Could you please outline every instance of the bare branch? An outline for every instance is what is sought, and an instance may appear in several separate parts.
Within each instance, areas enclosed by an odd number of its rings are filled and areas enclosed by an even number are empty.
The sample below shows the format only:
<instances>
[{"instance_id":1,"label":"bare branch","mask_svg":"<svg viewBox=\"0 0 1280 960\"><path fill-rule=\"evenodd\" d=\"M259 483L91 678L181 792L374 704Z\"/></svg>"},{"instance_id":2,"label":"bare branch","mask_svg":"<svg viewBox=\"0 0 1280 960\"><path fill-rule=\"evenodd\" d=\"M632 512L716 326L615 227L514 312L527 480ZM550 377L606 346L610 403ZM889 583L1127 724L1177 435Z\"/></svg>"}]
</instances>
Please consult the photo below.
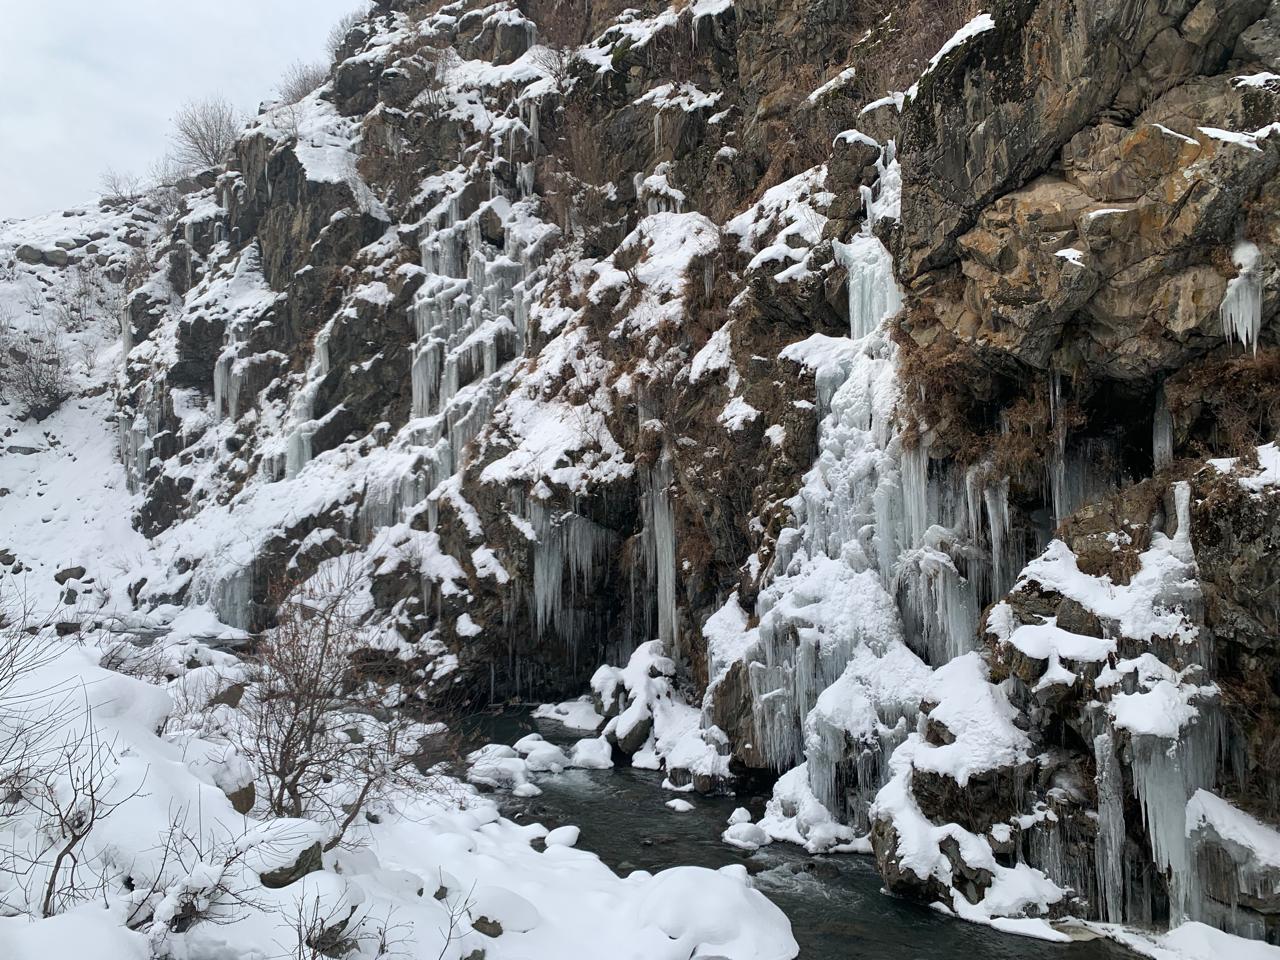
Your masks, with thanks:
<instances>
[{"instance_id":1,"label":"bare branch","mask_svg":"<svg viewBox=\"0 0 1280 960\"><path fill-rule=\"evenodd\" d=\"M215 95L203 100L190 101L183 106L174 119L174 157L181 166L198 171L221 166L233 147L241 127L241 123L234 108L225 98Z\"/></svg>"}]
</instances>

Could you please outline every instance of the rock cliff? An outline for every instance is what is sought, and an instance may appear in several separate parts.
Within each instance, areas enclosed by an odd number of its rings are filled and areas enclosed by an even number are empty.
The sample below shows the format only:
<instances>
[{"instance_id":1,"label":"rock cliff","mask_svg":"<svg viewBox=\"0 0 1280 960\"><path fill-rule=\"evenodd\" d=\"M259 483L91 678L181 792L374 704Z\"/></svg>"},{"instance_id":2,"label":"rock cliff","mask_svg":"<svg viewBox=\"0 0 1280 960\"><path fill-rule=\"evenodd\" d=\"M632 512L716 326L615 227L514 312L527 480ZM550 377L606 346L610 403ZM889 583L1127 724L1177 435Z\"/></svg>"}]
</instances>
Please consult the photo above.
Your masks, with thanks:
<instances>
[{"instance_id":1,"label":"rock cliff","mask_svg":"<svg viewBox=\"0 0 1280 960\"><path fill-rule=\"evenodd\" d=\"M84 568L46 591L70 626L113 618L160 630L183 610L206 605L237 642L271 624L281 592L334 562L347 565L363 606L369 657L404 674L406 696L476 704L580 694L601 665L664 650L656 685L596 675L613 742L705 791L780 774L765 831L809 846L872 851L890 892L935 901L967 919L1065 917L1158 927L1190 917L1279 943L1280 789L1271 755L1280 712L1275 581L1280 387L1280 6L1260 0L1002 0L984 13L965 4L711 0L656 4L381 0L346 36L326 83L298 103L269 105L246 127L225 165L184 183L174 209L127 204L0 232L0 282L63 302L84 257L97 257L99 343L122 319L114 368L75 375L78 397L41 426L10 405L4 429L49 469L71 470L57 438L116 436L120 464L92 446L114 508L61 507L93 529L80 554L36 550L30 524L0 540L0 561L51 582L56 568ZM36 503L22 490L0 512Z\"/></svg>"}]
</instances>

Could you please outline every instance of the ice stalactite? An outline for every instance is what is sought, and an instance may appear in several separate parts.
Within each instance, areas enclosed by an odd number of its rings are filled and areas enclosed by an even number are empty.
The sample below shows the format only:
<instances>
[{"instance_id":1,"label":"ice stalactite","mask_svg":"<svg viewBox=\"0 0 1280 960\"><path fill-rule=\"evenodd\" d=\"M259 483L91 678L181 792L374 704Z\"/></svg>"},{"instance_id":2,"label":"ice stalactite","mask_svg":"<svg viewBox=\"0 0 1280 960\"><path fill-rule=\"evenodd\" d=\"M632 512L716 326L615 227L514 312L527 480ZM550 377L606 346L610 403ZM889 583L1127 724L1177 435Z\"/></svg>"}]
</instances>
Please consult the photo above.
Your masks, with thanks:
<instances>
[{"instance_id":1,"label":"ice stalactite","mask_svg":"<svg viewBox=\"0 0 1280 960\"><path fill-rule=\"evenodd\" d=\"M247 630L251 628L253 611L252 594L254 568L251 563L238 568L223 576L212 585L207 598L221 622L238 629Z\"/></svg>"},{"instance_id":2,"label":"ice stalactite","mask_svg":"<svg viewBox=\"0 0 1280 960\"><path fill-rule=\"evenodd\" d=\"M1120 440L1113 436L1076 436L1072 434L1061 377L1057 371L1052 371L1049 391L1052 443L1046 466L1046 475L1053 526L1057 527L1083 504L1099 499L1116 489L1122 481L1120 465L1122 461Z\"/></svg>"},{"instance_id":3,"label":"ice stalactite","mask_svg":"<svg viewBox=\"0 0 1280 960\"><path fill-rule=\"evenodd\" d=\"M1169 877L1169 908L1171 926L1197 917L1199 900L1198 875L1193 867L1192 846L1188 836L1187 803L1196 791L1213 785L1218 762L1224 752L1223 725L1217 711L1206 705L1200 708L1201 717L1172 742L1162 737L1144 736L1132 738L1130 759L1136 796L1149 839L1154 864Z\"/></svg>"},{"instance_id":4,"label":"ice stalactite","mask_svg":"<svg viewBox=\"0 0 1280 960\"><path fill-rule=\"evenodd\" d=\"M1019 551L1009 555L1010 536L1009 479L1005 477L984 485L983 500L991 553L991 597L1002 597L1011 586L1015 572L1021 569L1025 558Z\"/></svg>"},{"instance_id":5,"label":"ice stalactite","mask_svg":"<svg viewBox=\"0 0 1280 960\"><path fill-rule=\"evenodd\" d=\"M1157 391L1153 419L1152 451L1154 469L1158 471L1171 463L1173 458L1174 441L1172 416L1167 404L1164 388L1160 386Z\"/></svg>"},{"instance_id":6,"label":"ice stalactite","mask_svg":"<svg viewBox=\"0 0 1280 960\"><path fill-rule=\"evenodd\" d=\"M1205 898L1198 905L1198 919L1243 937L1275 942L1276 932L1270 918L1256 907L1271 901L1280 885L1280 832L1208 790L1198 790L1187 804L1187 831L1192 840L1195 874L1202 889L1213 893L1213 899Z\"/></svg>"},{"instance_id":7,"label":"ice stalactite","mask_svg":"<svg viewBox=\"0 0 1280 960\"><path fill-rule=\"evenodd\" d=\"M551 629L568 650L571 669L579 668L578 652L581 642L590 638L593 620L587 612L578 609L577 602L580 598L589 598L599 570L605 566L617 545L617 534L576 513L555 511L534 497L526 504L526 518L534 532L532 613L536 634L540 638Z\"/></svg>"},{"instance_id":8,"label":"ice stalactite","mask_svg":"<svg viewBox=\"0 0 1280 960\"><path fill-rule=\"evenodd\" d=\"M151 461L152 437L159 431L165 402L163 395L157 396L153 384L149 383L145 387L142 399L132 418L122 416L118 423L118 438L121 460L125 467L127 488L132 493L140 493L146 481L146 474Z\"/></svg>"},{"instance_id":9,"label":"ice stalactite","mask_svg":"<svg viewBox=\"0 0 1280 960\"><path fill-rule=\"evenodd\" d=\"M648 587L656 591L658 636L664 643L665 649L674 653L680 653L680 643L677 598L676 537L674 513L669 490L673 477L671 460L664 456L649 471L643 502L644 527L642 542Z\"/></svg>"},{"instance_id":10,"label":"ice stalactite","mask_svg":"<svg viewBox=\"0 0 1280 960\"><path fill-rule=\"evenodd\" d=\"M1124 791L1122 766L1116 751L1112 735L1104 733L1096 736L1094 742L1098 804L1097 831L1095 837L1095 864L1098 895L1097 909L1099 918L1105 922L1122 923L1126 918L1125 901L1126 888L1124 870L1126 831L1124 817Z\"/></svg>"},{"instance_id":11,"label":"ice stalactite","mask_svg":"<svg viewBox=\"0 0 1280 960\"><path fill-rule=\"evenodd\" d=\"M1220 308L1220 314L1224 335L1229 339L1238 340L1244 347L1251 347L1256 353L1261 325L1262 301L1262 282L1259 247L1248 241L1241 241L1233 248L1232 259L1238 273L1228 283Z\"/></svg>"}]
</instances>

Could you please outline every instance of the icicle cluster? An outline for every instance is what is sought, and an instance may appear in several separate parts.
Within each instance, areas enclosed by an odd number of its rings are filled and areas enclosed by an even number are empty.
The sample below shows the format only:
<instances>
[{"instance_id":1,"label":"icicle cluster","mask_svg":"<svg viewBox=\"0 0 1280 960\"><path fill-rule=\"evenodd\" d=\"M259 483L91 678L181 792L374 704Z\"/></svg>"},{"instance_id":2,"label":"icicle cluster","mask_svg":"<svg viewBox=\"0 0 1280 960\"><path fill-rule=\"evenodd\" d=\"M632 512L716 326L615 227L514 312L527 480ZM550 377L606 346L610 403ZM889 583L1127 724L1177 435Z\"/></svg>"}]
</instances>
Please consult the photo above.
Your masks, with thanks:
<instances>
[{"instance_id":1,"label":"icicle cluster","mask_svg":"<svg viewBox=\"0 0 1280 960\"><path fill-rule=\"evenodd\" d=\"M1262 284L1259 247L1248 241L1240 241L1233 250L1232 258L1238 272L1228 283L1220 308L1220 313L1224 335L1256 351L1261 324L1262 302Z\"/></svg>"}]
</instances>

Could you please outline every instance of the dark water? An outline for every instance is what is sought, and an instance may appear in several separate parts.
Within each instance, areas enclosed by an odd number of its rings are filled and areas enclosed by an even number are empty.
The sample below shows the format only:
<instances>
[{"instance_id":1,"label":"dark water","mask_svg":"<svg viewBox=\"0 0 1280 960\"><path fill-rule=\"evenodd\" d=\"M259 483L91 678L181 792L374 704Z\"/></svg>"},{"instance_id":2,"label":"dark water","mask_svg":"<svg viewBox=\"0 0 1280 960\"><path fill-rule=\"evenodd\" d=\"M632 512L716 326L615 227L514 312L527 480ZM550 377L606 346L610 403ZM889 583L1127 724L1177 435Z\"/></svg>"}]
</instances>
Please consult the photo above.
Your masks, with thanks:
<instances>
[{"instance_id":1,"label":"dark water","mask_svg":"<svg viewBox=\"0 0 1280 960\"><path fill-rule=\"evenodd\" d=\"M638 869L655 871L678 865L698 865L713 868L741 862L754 874L755 885L789 915L802 960L1127 960L1135 955L1101 939L1065 945L998 933L988 928L951 919L928 908L885 896L871 858L857 855L813 856L789 844L776 843L749 854L722 843L719 838L734 807L745 806L758 817L767 798L747 796L711 798L680 794L696 806L693 812L677 814L664 806L675 794L661 789L662 774L619 767L611 771L573 771L537 779L543 795L527 800L512 799L504 805L506 815L521 821L536 821L551 826L571 823L582 829L578 847L594 852L619 874ZM571 742L577 736L552 723L534 723L526 714L507 714L477 722L473 731L481 740L509 743L535 730L554 742Z\"/></svg>"}]
</instances>

